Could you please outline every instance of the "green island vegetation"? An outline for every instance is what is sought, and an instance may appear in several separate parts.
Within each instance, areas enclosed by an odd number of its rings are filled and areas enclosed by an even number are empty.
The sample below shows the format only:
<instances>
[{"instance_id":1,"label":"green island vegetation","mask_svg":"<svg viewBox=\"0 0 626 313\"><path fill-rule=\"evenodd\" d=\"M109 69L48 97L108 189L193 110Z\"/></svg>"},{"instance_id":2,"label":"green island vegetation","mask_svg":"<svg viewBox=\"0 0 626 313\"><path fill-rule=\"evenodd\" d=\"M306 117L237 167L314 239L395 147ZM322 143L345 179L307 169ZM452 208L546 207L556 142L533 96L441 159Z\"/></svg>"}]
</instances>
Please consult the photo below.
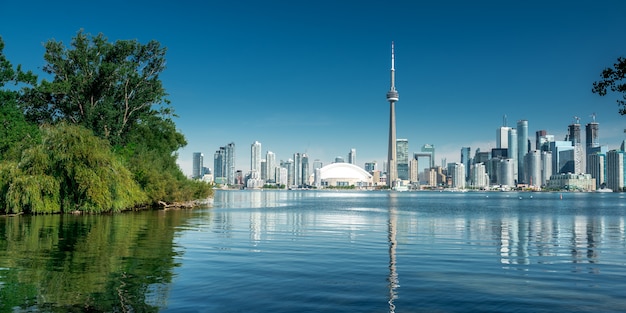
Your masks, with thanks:
<instances>
[{"instance_id":1,"label":"green island vegetation","mask_svg":"<svg viewBox=\"0 0 626 313\"><path fill-rule=\"evenodd\" d=\"M24 71L19 64L15 69L4 54L4 42L0 36L0 214L38 213L102 213L152 207L160 203L172 204L210 197L214 191L209 183L187 179L176 163L177 150L186 145L185 136L178 131L172 118L176 117L159 76L165 68L165 49L155 40L143 45L135 40L121 40L111 43L101 34L94 36L80 30L72 40L70 48L65 47L63 43L51 40L44 44L45 48L43 71L51 80L40 79L31 71Z\"/></svg>"}]
</instances>

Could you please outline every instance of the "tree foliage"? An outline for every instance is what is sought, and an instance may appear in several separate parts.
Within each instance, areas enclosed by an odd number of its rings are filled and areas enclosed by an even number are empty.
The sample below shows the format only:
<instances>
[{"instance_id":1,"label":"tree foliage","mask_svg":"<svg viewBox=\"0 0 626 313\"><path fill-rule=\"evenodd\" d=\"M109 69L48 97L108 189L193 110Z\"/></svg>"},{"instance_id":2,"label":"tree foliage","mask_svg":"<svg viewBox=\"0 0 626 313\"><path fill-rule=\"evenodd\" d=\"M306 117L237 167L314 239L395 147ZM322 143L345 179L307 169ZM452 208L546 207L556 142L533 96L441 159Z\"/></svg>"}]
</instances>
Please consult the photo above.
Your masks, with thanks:
<instances>
[{"instance_id":1,"label":"tree foliage","mask_svg":"<svg viewBox=\"0 0 626 313\"><path fill-rule=\"evenodd\" d=\"M127 143L125 137L138 123L150 116L172 113L159 75L165 68L165 49L155 40L144 45L134 40L121 40L111 43L101 34L94 36L84 33L81 29L73 39L70 48L66 48L62 42L51 40L45 43L46 50L44 58L47 63L43 68L44 72L53 76L53 81L43 80L39 86L28 93L24 98L24 106L29 119L41 123L50 123L62 120L84 126L93 131L98 136L107 139L114 145Z\"/></svg>"},{"instance_id":2,"label":"tree foliage","mask_svg":"<svg viewBox=\"0 0 626 313\"><path fill-rule=\"evenodd\" d=\"M101 34L94 36L84 33L81 29L73 39L69 48L54 40L45 43L45 72L53 77L51 81L43 80L39 83L31 72L23 72L20 67L15 70L2 54L3 43L0 39L0 212L11 213L27 212L44 213L81 211L88 212L115 212L161 201L175 202L206 198L212 194L211 185L187 179L176 163L176 151L186 144L185 137L177 130L173 119L174 115L159 76L165 67L165 51L156 40L143 45L134 40L122 40L111 43ZM1 88L9 81L22 86L11 89Z\"/></svg>"},{"instance_id":3,"label":"tree foliage","mask_svg":"<svg viewBox=\"0 0 626 313\"><path fill-rule=\"evenodd\" d=\"M612 67L604 69L601 75L602 79L593 83L593 87L592 92L604 97L609 91L620 93L622 94L622 99L616 99L619 107L619 113L622 115L626 115L626 58L620 56L617 61Z\"/></svg>"},{"instance_id":4,"label":"tree foliage","mask_svg":"<svg viewBox=\"0 0 626 313\"><path fill-rule=\"evenodd\" d=\"M10 62L9 62L4 54L4 42L0 36L0 160L7 159L15 159L24 148L39 141L40 137L37 126L27 122L18 105L19 92L15 90L18 84L34 84L36 77L30 72L22 72L20 65L15 70ZM14 85L13 89L6 88L7 85Z\"/></svg>"},{"instance_id":5,"label":"tree foliage","mask_svg":"<svg viewBox=\"0 0 626 313\"><path fill-rule=\"evenodd\" d=\"M134 180L132 174L111 150L108 142L95 136L84 127L62 123L54 126L46 126L42 128L43 138L42 142L24 151L19 162L0 162L0 204L6 213L52 213L81 211L90 213L117 212L146 203L146 196Z\"/></svg>"}]
</instances>

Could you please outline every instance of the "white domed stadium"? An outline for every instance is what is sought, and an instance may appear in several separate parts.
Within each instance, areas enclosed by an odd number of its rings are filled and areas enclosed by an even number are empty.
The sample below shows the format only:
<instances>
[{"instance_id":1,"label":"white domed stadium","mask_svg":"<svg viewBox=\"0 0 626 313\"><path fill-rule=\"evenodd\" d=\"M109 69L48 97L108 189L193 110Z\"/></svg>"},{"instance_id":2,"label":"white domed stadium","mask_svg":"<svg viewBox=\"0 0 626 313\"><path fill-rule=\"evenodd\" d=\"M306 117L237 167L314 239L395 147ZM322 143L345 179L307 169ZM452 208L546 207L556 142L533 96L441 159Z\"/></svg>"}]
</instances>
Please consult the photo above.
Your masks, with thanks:
<instances>
[{"instance_id":1,"label":"white domed stadium","mask_svg":"<svg viewBox=\"0 0 626 313\"><path fill-rule=\"evenodd\" d=\"M372 175L363 169L355 165L348 163L333 163L319 169L319 173L314 173L317 175L316 180L320 186L325 187L333 186L334 187L345 187L349 186L362 187L368 187L373 186L373 180Z\"/></svg>"}]
</instances>

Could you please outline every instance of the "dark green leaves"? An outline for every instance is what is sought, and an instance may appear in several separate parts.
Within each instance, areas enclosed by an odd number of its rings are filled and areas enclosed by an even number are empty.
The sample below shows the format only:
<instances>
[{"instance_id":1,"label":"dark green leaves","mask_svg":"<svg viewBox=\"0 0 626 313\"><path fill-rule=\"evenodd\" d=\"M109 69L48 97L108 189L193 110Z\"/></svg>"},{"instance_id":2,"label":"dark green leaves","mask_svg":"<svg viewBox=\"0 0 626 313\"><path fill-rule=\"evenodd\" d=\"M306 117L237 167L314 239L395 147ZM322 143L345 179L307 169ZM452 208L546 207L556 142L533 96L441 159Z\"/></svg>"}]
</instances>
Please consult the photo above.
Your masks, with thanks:
<instances>
[{"instance_id":1,"label":"dark green leaves","mask_svg":"<svg viewBox=\"0 0 626 313\"><path fill-rule=\"evenodd\" d=\"M620 108L619 113L626 116L626 58L620 56L612 68L608 68L604 69L601 75L602 79L600 81L594 82L592 92L600 95L601 96L605 96L609 90L613 92L622 93L622 99L617 100L618 105Z\"/></svg>"}]
</instances>

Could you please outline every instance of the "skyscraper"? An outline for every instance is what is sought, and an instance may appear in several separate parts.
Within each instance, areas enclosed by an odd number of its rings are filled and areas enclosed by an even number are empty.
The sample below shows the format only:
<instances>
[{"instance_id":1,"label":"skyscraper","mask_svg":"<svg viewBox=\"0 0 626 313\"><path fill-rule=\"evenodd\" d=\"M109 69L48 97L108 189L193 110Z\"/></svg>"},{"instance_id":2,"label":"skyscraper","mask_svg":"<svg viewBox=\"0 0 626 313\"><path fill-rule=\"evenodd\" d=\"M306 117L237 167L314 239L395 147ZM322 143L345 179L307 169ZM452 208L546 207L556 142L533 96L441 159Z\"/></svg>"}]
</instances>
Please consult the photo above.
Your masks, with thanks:
<instances>
[{"instance_id":1,"label":"skyscraper","mask_svg":"<svg viewBox=\"0 0 626 313\"><path fill-rule=\"evenodd\" d=\"M302 165L301 183L299 183L303 186L308 186L309 184L309 175L310 177L309 168L309 158L307 154L303 152L301 161Z\"/></svg>"},{"instance_id":2,"label":"skyscraper","mask_svg":"<svg viewBox=\"0 0 626 313\"><path fill-rule=\"evenodd\" d=\"M589 148L593 148L601 146L600 145L598 139L599 127L599 123L595 122L595 119L594 122L593 122L586 124L586 143L585 147L589 150Z\"/></svg>"},{"instance_id":3,"label":"skyscraper","mask_svg":"<svg viewBox=\"0 0 626 313\"><path fill-rule=\"evenodd\" d=\"M471 148L469 147L462 147L461 150L461 162L464 166L465 172L464 177L465 181L469 181L470 165L470 158Z\"/></svg>"},{"instance_id":4,"label":"skyscraper","mask_svg":"<svg viewBox=\"0 0 626 313\"><path fill-rule=\"evenodd\" d=\"M266 156L266 161L267 173L268 177L265 178L270 182L276 182L277 179L275 175L276 163L276 158L275 154L271 151L267 151Z\"/></svg>"},{"instance_id":5,"label":"skyscraper","mask_svg":"<svg viewBox=\"0 0 626 313\"><path fill-rule=\"evenodd\" d=\"M517 122L517 165L518 169L517 174L518 183L526 183L525 178L526 176L524 160L525 155L529 152L528 133L528 120L521 120Z\"/></svg>"},{"instance_id":6,"label":"skyscraper","mask_svg":"<svg viewBox=\"0 0 626 313\"><path fill-rule=\"evenodd\" d=\"M261 169L261 145L262 144L257 141L255 141L251 146L251 178L254 179L260 179Z\"/></svg>"},{"instance_id":7,"label":"skyscraper","mask_svg":"<svg viewBox=\"0 0 626 313\"><path fill-rule=\"evenodd\" d=\"M356 149L352 148L348 154L348 163L356 165Z\"/></svg>"},{"instance_id":8,"label":"skyscraper","mask_svg":"<svg viewBox=\"0 0 626 313\"><path fill-rule=\"evenodd\" d=\"M199 152L195 152L194 154L193 152L193 160L192 177L193 179L197 179L202 178L203 172L202 174L203 164L203 154Z\"/></svg>"},{"instance_id":9,"label":"skyscraper","mask_svg":"<svg viewBox=\"0 0 626 313\"><path fill-rule=\"evenodd\" d=\"M397 152L396 159L397 174L397 178L403 180L409 180L409 158L408 139L397 139L396 152Z\"/></svg>"},{"instance_id":10,"label":"skyscraper","mask_svg":"<svg viewBox=\"0 0 626 313\"><path fill-rule=\"evenodd\" d=\"M514 179L518 180L519 182L518 175L518 171L519 169L518 162L522 162L524 160L518 160L518 142L517 129L515 128L510 128L508 131L508 157L512 159L514 164L513 166L514 170L514 176L513 174Z\"/></svg>"},{"instance_id":11,"label":"skyscraper","mask_svg":"<svg viewBox=\"0 0 626 313\"><path fill-rule=\"evenodd\" d=\"M584 163L584 156L583 147L582 147L580 130L581 126L579 122L579 118L575 116L575 123L568 125L568 131L567 140L571 142L574 149L574 173L578 174L579 173L583 173Z\"/></svg>"},{"instance_id":12,"label":"skyscraper","mask_svg":"<svg viewBox=\"0 0 626 313\"><path fill-rule=\"evenodd\" d=\"M226 180L228 185L234 185L236 181L235 170L235 142L230 142L232 143L227 144L225 148L225 174Z\"/></svg>"},{"instance_id":13,"label":"skyscraper","mask_svg":"<svg viewBox=\"0 0 626 313\"><path fill-rule=\"evenodd\" d=\"M510 127L502 126L497 129L496 134L496 148L507 149L509 145L508 144L508 135L509 131L511 128Z\"/></svg>"},{"instance_id":14,"label":"skyscraper","mask_svg":"<svg viewBox=\"0 0 626 313\"><path fill-rule=\"evenodd\" d=\"M620 150L612 150L606 153L606 186L614 191L622 191L626 183L625 152Z\"/></svg>"},{"instance_id":15,"label":"skyscraper","mask_svg":"<svg viewBox=\"0 0 626 313\"><path fill-rule=\"evenodd\" d=\"M390 105L390 115L389 134L388 157L387 180L388 186L393 187L398 176L396 165L396 137L395 108L395 104L399 99L399 95L395 87L395 65L394 44L392 41L391 50L391 60L390 83L390 90L387 92L386 97Z\"/></svg>"}]
</instances>

